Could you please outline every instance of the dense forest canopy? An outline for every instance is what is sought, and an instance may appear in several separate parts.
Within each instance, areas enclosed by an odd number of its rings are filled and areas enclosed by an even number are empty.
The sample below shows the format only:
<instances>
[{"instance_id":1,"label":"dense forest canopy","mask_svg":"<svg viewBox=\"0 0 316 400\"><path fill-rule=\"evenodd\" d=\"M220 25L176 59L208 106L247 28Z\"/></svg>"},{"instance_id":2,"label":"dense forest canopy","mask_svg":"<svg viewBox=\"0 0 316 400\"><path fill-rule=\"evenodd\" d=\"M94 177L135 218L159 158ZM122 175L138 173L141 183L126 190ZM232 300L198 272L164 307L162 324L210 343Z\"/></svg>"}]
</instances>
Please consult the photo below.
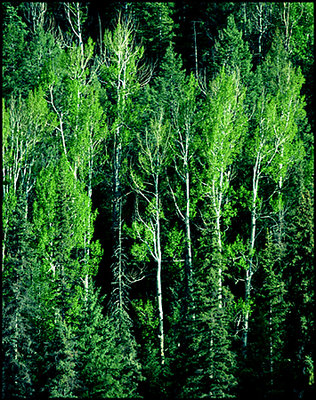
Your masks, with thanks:
<instances>
[{"instance_id":1,"label":"dense forest canopy","mask_svg":"<svg viewBox=\"0 0 316 400\"><path fill-rule=\"evenodd\" d=\"M314 394L314 235L314 170L313 147L314 111L314 4L310 2L97 2L2 2L2 294L2 399L45 396L64 398L235 398L249 395L257 399L308 399Z\"/></svg>"}]
</instances>

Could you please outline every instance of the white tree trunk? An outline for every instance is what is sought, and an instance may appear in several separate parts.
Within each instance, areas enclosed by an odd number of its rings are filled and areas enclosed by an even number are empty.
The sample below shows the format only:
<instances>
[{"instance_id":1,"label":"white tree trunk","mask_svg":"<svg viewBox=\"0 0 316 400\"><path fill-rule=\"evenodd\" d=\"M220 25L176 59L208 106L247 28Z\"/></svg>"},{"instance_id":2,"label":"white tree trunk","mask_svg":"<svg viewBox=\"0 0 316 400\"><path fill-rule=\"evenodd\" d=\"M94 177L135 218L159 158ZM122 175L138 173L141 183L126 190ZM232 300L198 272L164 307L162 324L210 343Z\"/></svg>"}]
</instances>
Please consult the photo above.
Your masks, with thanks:
<instances>
[{"instance_id":1,"label":"white tree trunk","mask_svg":"<svg viewBox=\"0 0 316 400\"><path fill-rule=\"evenodd\" d=\"M218 254L219 252L220 259L218 267L218 304L219 308L222 308L222 265L221 261L222 249L221 226L222 203L223 201L223 189L224 173L223 168L220 169L220 177L219 184L218 188L214 179L212 185L213 206L216 217L215 224L215 232L216 238L217 248Z\"/></svg>"},{"instance_id":2,"label":"white tree trunk","mask_svg":"<svg viewBox=\"0 0 316 400\"><path fill-rule=\"evenodd\" d=\"M255 165L253 171L253 193L251 211L251 221L250 244L249 250L248 269L246 270L245 283L245 313L244 317L243 340L243 353L246 358L247 350L248 338L249 322L251 291L251 283L253 272L253 254L255 246L256 231L257 215L257 199L259 182L260 170L260 163L261 157L259 152L258 152Z\"/></svg>"},{"instance_id":3,"label":"white tree trunk","mask_svg":"<svg viewBox=\"0 0 316 400\"><path fill-rule=\"evenodd\" d=\"M186 272L187 286L188 296L189 300L192 300L193 268L192 248L191 237L190 214L190 176L188 162L188 144L186 154L184 165L185 163L185 169L186 191L186 206L184 218L185 227L186 247L186 263L185 267L186 269L185 274Z\"/></svg>"},{"instance_id":4,"label":"white tree trunk","mask_svg":"<svg viewBox=\"0 0 316 400\"><path fill-rule=\"evenodd\" d=\"M159 315L159 333L160 349L161 363L163 366L165 357L164 354L164 317L162 299L162 286L161 282L162 264L161 246L160 237L160 218L159 213L160 215L159 192L159 185L158 176L156 176L155 183L156 217L155 215L156 221L156 246L157 268L157 296Z\"/></svg>"},{"instance_id":5,"label":"white tree trunk","mask_svg":"<svg viewBox=\"0 0 316 400\"><path fill-rule=\"evenodd\" d=\"M122 253L122 220L121 222L122 214L121 184L120 180L121 166L121 151L120 132L118 126L115 140L114 171L114 193L113 216L113 225L114 247L113 251L115 268L117 272L116 273L115 279L117 279L118 299L118 307L121 312L123 309L123 276Z\"/></svg>"}]
</instances>

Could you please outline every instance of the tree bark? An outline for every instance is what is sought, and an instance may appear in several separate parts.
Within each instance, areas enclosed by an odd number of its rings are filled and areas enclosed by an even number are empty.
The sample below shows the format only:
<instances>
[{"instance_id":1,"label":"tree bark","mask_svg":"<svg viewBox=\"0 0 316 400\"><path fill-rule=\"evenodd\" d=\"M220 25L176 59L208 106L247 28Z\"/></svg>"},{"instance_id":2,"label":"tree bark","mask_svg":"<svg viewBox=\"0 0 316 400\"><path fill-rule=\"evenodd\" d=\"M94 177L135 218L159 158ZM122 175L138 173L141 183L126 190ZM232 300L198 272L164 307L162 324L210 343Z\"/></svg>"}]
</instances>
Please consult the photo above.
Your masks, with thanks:
<instances>
[{"instance_id":1,"label":"tree bark","mask_svg":"<svg viewBox=\"0 0 316 400\"><path fill-rule=\"evenodd\" d=\"M192 250L191 236L190 215L190 182L189 159L189 142L188 131L186 137L186 144L184 158L185 180L185 193L186 207L184 216L185 230L185 244L186 248L185 267L187 301L193 301L192 296L193 265Z\"/></svg>"},{"instance_id":2,"label":"tree bark","mask_svg":"<svg viewBox=\"0 0 316 400\"><path fill-rule=\"evenodd\" d=\"M160 218L159 189L159 178L157 175L155 178L155 182L156 218L156 245L157 267L157 296L159 315L159 329L160 351L161 363L163 366L165 357L164 352L164 317L162 299L162 286L161 282L162 264L161 246L160 239Z\"/></svg>"},{"instance_id":3,"label":"tree bark","mask_svg":"<svg viewBox=\"0 0 316 400\"><path fill-rule=\"evenodd\" d=\"M244 317L243 340L243 354L245 358L247 355L248 336L249 324L250 304L251 294L251 283L253 272L253 255L255 244L256 231L257 215L257 199L259 182L260 164L260 152L258 152L255 165L253 171L253 194L251 210L251 222L250 243L248 265L248 269L246 270L245 285L245 313Z\"/></svg>"},{"instance_id":4,"label":"tree bark","mask_svg":"<svg viewBox=\"0 0 316 400\"><path fill-rule=\"evenodd\" d=\"M122 208L121 185L121 150L120 131L119 126L116 131L114 153L115 151L114 160L114 167L113 173L114 177L113 200L113 218L112 222L113 236L114 241L113 246L113 263L115 267L116 271L115 275L115 279L117 279L118 299L118 308L120 312L123 310L123 285L122 278L123 280L122 250L122 220L121 222L122 214Z\"/></svg>"}]
</instances>

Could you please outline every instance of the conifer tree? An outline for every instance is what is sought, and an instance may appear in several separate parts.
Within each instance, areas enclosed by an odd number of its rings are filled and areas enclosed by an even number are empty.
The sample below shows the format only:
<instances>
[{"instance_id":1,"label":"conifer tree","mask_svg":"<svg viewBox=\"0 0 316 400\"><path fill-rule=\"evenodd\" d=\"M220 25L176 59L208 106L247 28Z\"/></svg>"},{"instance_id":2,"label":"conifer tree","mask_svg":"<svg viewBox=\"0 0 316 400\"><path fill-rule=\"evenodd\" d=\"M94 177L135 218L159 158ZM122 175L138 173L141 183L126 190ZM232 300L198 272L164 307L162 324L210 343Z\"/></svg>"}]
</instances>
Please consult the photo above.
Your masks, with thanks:
<instances>
[{"instance_id":1,"label":"conifer tree","mask_svg":"<svg viewBox=\"0 0 316 400\"><path fill-rule=\"evenodd\" d=\"M129 12L135 22L136 28L136 36L139 41L141 41L144 46L147 57L155 64L156 68L160 68L160 62L164 54L169 43L174 38L174 23L173 19L174 7L174 3L156 2L147 2L145 3L133 2L129 4Z\"/></svg>"},{"instance_id":2,"label":"conifer tree","mask_svg":"<svg viewBox=\"0 0 316 400\"><path fill-rule=\"evenodd\" d=\"M216 273L212 267L212 261L207 251L205 255L200 249L201 254L204 256L204 261L199 266L198 271L195 277L194 294L196 303L195 314L195 319L191 321L191 325L188 331L186 340L182 349L183 365L185 369L185 378L184 383L179 390L178 394L181 398L194 397L212 397L225 398L234 397L234 390L237 383L236 376L236 356L232 349L232 335L233 331L232 322L232 302L231 295L228 290L223 290L223 297L225 300L225 307L219 308L217 295L218 291L218 281Z\"/></svg>"},{"instance_id":3,"label":"conifer tree","mask_svg":"<svg viewBox=\"0 0 316 400\"><path fill-rule=\"evenodd\" d=\"M286 378L282 374L284 367L284 344L286 340L285 320L288 309L288 305L286 302L286 289L283 272L283 266L284 260L280 256L278 243L268 228L266 236L266 247L261 251L260 258L260 264L262 268L260 278L257 276L259 290L255 297L256 309L253 316L254 321L254 326L252 330L252 335L258 335L258 343L261 343L259 349L254 349L250 352L255 355L252 362L258 362L258 353L263 366L258 383L261 390L272 393L277 392L283 384L282 380ZM259 337L263 338L260 341Z\"/></svg>"},{"instance_id":4,"label":"conifer tree","mask_svg":"<svg viewBox=\"0 0 316 400\"><path fill-rule=\"evenodd\" d=\"M35 255L31 248L32 238L31 224L25 218L25 206L26 200L25 196L19 190L16 205L11 217L8 229L8 243L5 260L3 260L3 314L2 327L3 363L2 367L3 381L2 395L6 398L33 396L36 382L36 354L38 350L37 345L39 344L34 336L34 330L30 320L31 316L38 312L30 287L32 284L32 267L35 263Z\"/></svg>"},{"instance_id":5,"label":"conifer tree","mask_svg":"<svg viewBox=\"0 0 316 400\"><path fill-rule=\"evenodd\" d=\"M214 75L219 74L224 65L226 73L235 73L239 72L241 80L244 84L248 84L250 77L251 65L252 58L248 44L243 38L243 32L238 30L235 22L234 15L229 15L227 22L227 27L220 31L218 39L215 42L212 59L213 63Z\"/></svg>"},{"instance_id":6,"label":"conifer tree","mask_svg":"<svg viewBox=\"0 0 316 400\"><path fill-rule=\"evenodd\" d=\"M193 6L180 3L85 3L6 2L1 5L3 27L2 156L3 163L2 234L3 319L2 326L2 398L62 397L67 398L164 397L177 398L198 397L227 398L245 394L261 398L311 398L314 390L313 193L313 7L312 3L233 3Z\"/></svg>"},{"instance_id":7,"label":"conifer tree","mask_svg":"<svg viewBox=\"0 0 316 400\"><path fill-rule=\"evenodd\" d=\"M291 378L291 385L286 384L283 390L287 393L294 392L299 396L311 396L315 389L314 372L312 361L314 356L314 318L313 314L314 294L314 252L314 233L313 183L309 177L305 182L302 165L299 165L293 182L293 189L295 194L292 198L286 229L288 237L285 259L285 266L283 274L286 287L286 295L285 300L288 305L288 311L285 318L287 338L284 344L284 352L283 359L287 361L287 368L288 374Z\"/></svg>"}]
</instances>

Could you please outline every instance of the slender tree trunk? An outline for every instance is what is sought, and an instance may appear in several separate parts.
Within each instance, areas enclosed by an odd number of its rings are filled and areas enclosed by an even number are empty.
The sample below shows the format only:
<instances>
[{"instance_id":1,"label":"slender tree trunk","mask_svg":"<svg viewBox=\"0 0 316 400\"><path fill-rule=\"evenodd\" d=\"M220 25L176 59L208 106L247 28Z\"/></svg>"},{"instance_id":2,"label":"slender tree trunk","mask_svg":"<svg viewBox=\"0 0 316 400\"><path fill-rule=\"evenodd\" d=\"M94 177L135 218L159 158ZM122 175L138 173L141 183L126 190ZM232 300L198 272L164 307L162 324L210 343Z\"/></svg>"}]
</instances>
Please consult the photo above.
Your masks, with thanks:
<instances>
[{"instance_id":1,"label":"slender tree trunk","mask_svg":"<svg viewBox=\"0 0 316 400\"><path fill-rule=\"evenodd\" d=\"M198 81L198 62L197 45L196 28L195 24L196 24L197 21L193 21L194 38L194 45L195 61L195 76Z\"/></svg>"},{"instance_id":2,"label":"slender tree trunk","mask_svg":"<svg viewBox=\"0 0 316 400\"><path fill-rule=\"evenodd\" d=\"M273 386L273 348L272 329L272 302L270 299L269 306L269 363L270 381L271 389Z\"/></svg>"},{"instance_id":3,"label":"slender tree trunk","mask_svg":"<svg viewBox=\"0 0 316 400\"><path fill-rule=\"evenodd\" d=\"M157 296L159 315L159 331L160 349L161 363L163 366L165 357L164 354L164 319L162 299L162 287L161 283L162 261L161 249L160 236L160 218L159 214L160 210L159 197L159 179L156 175L155 181L156 215L156 245L157 267Z\"/></svg>"},{"instance_id":4,"label":"slender tree trunk","mask_svg":"<svg viewBox=\"0 0 316 400\"><path fill-rule=\"evenodd\" d=\"M222 306L222 263L221 259L222 255L222 249L221 226L221 214L222 210L223 192L223 185L224 173L222 168L220 174L219 187L217 188L214 180L212 184L213 198L213 205L216 217L215 224L215 230L217 250L219 256L218 265L218 304L220 309Z\"/></svg>"},{"instance_id":5,"label":"slender tree trunk","mask_svg":"<svg viewBox=\"0 0 316 400\"><path fill-rule=\"evenodd\" d=\"M186 272L188 284L188 288L189 296L191 295L192 279L193 270L192 263L193 265L192 256L191 234L190 217L190 207L189 180L189 176L187 173L186 181L187 179L186 190L186 212L185 216L186 250Z\"/></svg>"},{"instance_id":6,"label":"slender tree trunk","mask_svg":"<svg viewBox=\"0 0 316 400\"><path fill-rule=\"evenodd\" d=\"M262 56L262 47L263 29L263 14L262 16L263 11L263 7L262 3L259 3L258 7L259 27L258 48L258 52L260 60Z\"/></svg>"},{"instance_id":7,"label":"slender tree trunk","mask_svg":"<svg viewBox=\"0 0 316 400\"><path fill-rule=\"evenodd\" d=\"M120 176L121 170L121 151L120 130L119 126L116 131L114 153L115 151L114 160L114 185L113 194L114 198L113 203L113 218L112 225L114 242L113 247L113 251L114 265L116 270L117 270L116 274L115 279L117 279L118 301L118 307L121 312L123 308L123 295L122 291L123 287L122 282L123 277L122 252L122 231L121 233L122 225L121 221L122 213L121 184Z\"/></svg>"},{"instance_id":8,"label":"slender tree trunk","mask_svg":"<svg viewBox=\"0 0 316 400\"><path fill-rule=\"evenodd\" d=\"M283 245L282 246L283 241L283 237L284 217L284 207L283 207L281 194L283 185L283 180L282 176L281 171L283 167L283 163L282 162L279 164L280 176L278 184L278 243L280 251L280 256L282 255ZM281 148L281 157L283 157L284 151L283 145Z\"/></svg>"},{"instance_id":9,"label":"slender tree trunk","mask_svg":"<svg viewBox=\"0 0 316 400\"><path fill-rule=\"evenodd\" d=\"M185 244L186 248L185 267L186 284L187 298L188 301L193 301L192 296L193 272L193 267L192 248L191 237L190 214L190 176L188 162L188 138L187 140L187 149L184 161L185 171L186 190L185 194L186 198L186 207L184 216L185 230Z\"/></svg>"},{"instance_id":10,"label":"slender tree trunk","mask_svg":"<svg viewBox=\"0 0 316 400\"><path fill-rule=\"evenodd\" d=\"M289 3L283 2L283 16L282 14L284 24L285 32L285 47L286 51L289 51L290 33L290 14L291 4Z\"/></svg>"},{"instance_id":11,"label":"slender tree trunk","mask_svg":"<svg viewBox=\"0 0 316 400\"><path fill-rule=\"evenodd\" d=\"M82 62L84 59L84 46L82 36L82 31L80 15L80 4L78 3L76 3L76 14L78 30L78 40L81 53L82 58Z\"/></svg>"},{"instance_id":12,"label":"slender tree trunk","mask_svg":"<svg viewBox=\"0 0 316 400\"><path fill-rule=\"evenodd\" d=\"M218 251L220 259L219 258L218 275L218 302L219 308L222 308L222 264L221 260L222 254L222 242L221 238L220 219L220 213L218 213L216 217L216 225L217 241Z\"/></svg>"},{"instance_id":13,"label":"slender tree trunk","mask_svg":"<svg viewBox=\"0 0 316 400\"><path fill-rule=\"evenodd\" d=\"M259 180L260 154L258 153L255 164L253 172L253 194L251 212L251 221L250 244L249 252L248 269L246 270L245 285L245 313L244 318L243 341L243 352L245 358L247 354L248 335L249 325L250 302L251 296L251 283L253 272L253 256L255 245L256 232L257 214L257 205L256 207L258 190Z\"/></svg>"}]
</instances>

